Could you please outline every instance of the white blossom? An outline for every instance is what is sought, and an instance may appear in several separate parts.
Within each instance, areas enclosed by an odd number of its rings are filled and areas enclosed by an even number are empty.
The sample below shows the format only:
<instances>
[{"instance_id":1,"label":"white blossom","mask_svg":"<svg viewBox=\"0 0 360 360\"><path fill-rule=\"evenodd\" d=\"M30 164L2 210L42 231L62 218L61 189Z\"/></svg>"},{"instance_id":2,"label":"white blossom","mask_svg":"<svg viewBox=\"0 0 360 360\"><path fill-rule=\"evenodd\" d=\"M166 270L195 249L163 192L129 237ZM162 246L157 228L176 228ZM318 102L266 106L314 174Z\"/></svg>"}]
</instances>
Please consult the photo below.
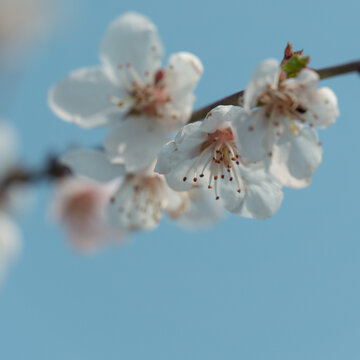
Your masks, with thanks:
<instances>
[{"instance_id":1,"label":"white blossom","mask_svg":"<svg viewBox=\"0 0 360 360\"><path fill-rule=\"evenodd\" d=\"M236 132L233 123L244 111L240 107L226 106L218 106L209 113L204 121L186 125L181 129L174 140L166 144L161 150L155 170L165 175L168 183L174 190L179 191L189 190L196 184L205 185L214 192L214 198L221 201L222 205L232 213L252 218L263 219L273 215L280 207L283 196L280 185L272 177L267 174L261 164L251 165L244 162L239 151Z\"/></svg>"},{"instance_id":2,"label":"white blossom","mask_svg":"<svg viewBox=\"0 0 360 360\"><path fill-rule=\"evenodd\" d=\"M169 133L179 129L190 117L194 100L193 91L202 73L202 65L199 59L190 53L182 52L170 56L168 64L165 68L162 67L163 47L154 24L144 16L134 13L128 13L113 21L101 42L100 51L101 66L77 70L51 89L49 96L49 104L53 111L64 120L73 122L84 128L91 128L103 125L110 125L110 131L105 141L105 147L115 162L124 164L129 172L133 172L150 166L161 147L168 139Z\"/></svg>"},{"instance_id":3,"label":"white blossom","mask_svg":"<svg viewBox=\"0 0 360 360\"><path fill-rule=\"evenodd\" d=\"M320 164L322 159L322 148L314 128L322 129L334 123L339 113L335 94L327 87L317 89L319 77L315 71L305 68L295 77L286 79L277 60L269 59L259 64L245 91L243 104L249 115L243 113L236 125L242 153L248 161L266 161L270 173L284 185L290 187L300 188L309 184L312 174Z\"/></svg>"}]
</instances>

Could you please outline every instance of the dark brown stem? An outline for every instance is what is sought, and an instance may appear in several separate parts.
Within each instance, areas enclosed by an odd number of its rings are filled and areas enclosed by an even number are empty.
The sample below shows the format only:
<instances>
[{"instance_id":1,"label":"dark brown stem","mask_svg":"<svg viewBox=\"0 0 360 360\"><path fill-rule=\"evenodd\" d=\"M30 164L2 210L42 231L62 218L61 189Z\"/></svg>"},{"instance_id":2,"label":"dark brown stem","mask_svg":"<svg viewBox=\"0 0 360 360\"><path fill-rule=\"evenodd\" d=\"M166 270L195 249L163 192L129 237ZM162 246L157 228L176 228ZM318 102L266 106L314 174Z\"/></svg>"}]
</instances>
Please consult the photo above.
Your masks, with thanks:
<instances>
[{"instance_id":1,"label":"dark brown stem","mask_svg":"<svg viewBox=\"0 0 360 360\"><path fill-rule=\"evenodd\" d=\"M5 177L1 180L0 185L0 201L7 192L10 187L14 185L36 183L40 181L47 180L53 180L58 179L71 174L70 169L63 165L58 161L56 157L52 156L49 157L44 166L44 168L33 170L26 169L21 167L16 167L10 170Z\"/></svg>"},{"instance_id":2,"label":"dark brown stem","mask_svg":"<svg viewBox=\"0 0 360 360\"><path fill-rule=\"evenodd\" d=\"M243 90L216 101L193 112L193 113L189 121L191 123L204 119L209 111L219 105L239 105L239 99L241 99L245 91ZM360 60L355 61L344 64L334 66L315 70L319 75L321 79L325 79L354 72L360 72Z\"/></svg>"}]
</instances>

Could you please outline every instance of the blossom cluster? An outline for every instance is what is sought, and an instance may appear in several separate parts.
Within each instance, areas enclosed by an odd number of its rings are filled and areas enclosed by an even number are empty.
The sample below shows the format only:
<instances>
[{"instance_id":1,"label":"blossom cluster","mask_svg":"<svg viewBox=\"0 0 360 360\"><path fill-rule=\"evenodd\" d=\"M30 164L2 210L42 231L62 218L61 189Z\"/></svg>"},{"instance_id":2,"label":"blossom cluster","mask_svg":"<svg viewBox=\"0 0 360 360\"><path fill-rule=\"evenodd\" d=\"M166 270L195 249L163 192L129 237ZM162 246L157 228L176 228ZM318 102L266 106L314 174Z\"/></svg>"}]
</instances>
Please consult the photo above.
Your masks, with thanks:
<instances>
[{"instance_id":1,"label":"blossom cluster","mask_svg":"<svg viewBox=\"0 0 360 360\"><path fill-rule=\"evenodd\" d=\"M71 149L60 157L61 162L71 169L73 176L60 181L54 203L54 216L64 223L75 246L83 250L92 250L105 243L123 238L132 231L154 229L164 213L180 224L191 227L210 225L223 216L224 210L246 218L265 219L279 211L283 198L282 187L302 188L308 185L314 172L322 161L322 147L315 129L322 129L334 123L339 114L335 94L327 87L318 88L319 75L308 66L308 59L288 48L286 57L281 64L275 59L267 59L257 66L237 106L220 105L210 111L202 121L190 123L195 98L194 91L204 70L200 59L187 51L170 55L167 65L162 65L163 47L155 26L148 18L136 13L127 13L114 21L107 30L100 46L101 65L74 71L50 90L49 105L58 117L86 129L107 126L109 130L101 149Z\"/></svg>"}]
</instances>

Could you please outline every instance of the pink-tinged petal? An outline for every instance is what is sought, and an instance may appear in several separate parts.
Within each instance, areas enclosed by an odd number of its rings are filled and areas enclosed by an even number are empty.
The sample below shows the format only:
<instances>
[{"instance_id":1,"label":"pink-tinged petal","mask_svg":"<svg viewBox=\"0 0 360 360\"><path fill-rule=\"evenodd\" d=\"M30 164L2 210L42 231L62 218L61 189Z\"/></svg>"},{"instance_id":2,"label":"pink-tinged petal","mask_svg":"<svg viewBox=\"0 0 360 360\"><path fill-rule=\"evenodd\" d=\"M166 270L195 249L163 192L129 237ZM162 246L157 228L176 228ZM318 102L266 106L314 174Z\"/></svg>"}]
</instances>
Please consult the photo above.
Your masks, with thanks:
<instances>
[{"instance_id":1,"label":"pink-tinged petal","mask_svg":"<svg viewBox=\"0 0 360 360\"><path fill-rule=\"evenodd\" d=\"M244 198L237 208L234 208L232 212L237 215L261 220L273 216L280 208L283 198L283 193L280 184L265 172L264 168L259 166L250 166L242 169L244 185Z\"/></svg>"},{"instance_id":2,"label":"pink-tinged petal","mask_svg":"<svg viewBox=\"0 0 360 360\"><path fill-rule=\"evenodd\" d=\"M125 66L130 64L140 78L144 80L146 71L152 74L160 68L163 55L163 47L161 42L155 25L145 16L131 12L117 18L109 27L101 43L100 50L100 57L105 66L110 70L114 77L116 77L122 82L118 69L119 65Z\"/></svg>"},{"instance_id":3,"label":"pink-tinged petal","mask_svg":"<svg viewBox=\"0 0 360 360\"><path fill-rule=\"evenodd\" d=\"M273 88L277 88L281 69L279 63L276 59L267 59L261 63L256 67L252 77L246 88L244 96L244 108L249 111L251 108L255 107L258 101L259 96L265 92L269 87Z\"/></svg>"},{"instance_id":4,"label":"pink-tinged petal","mask_svg":"<svg viewBox=\"0 0 360 360\"><path fill-rule=\"evenodd\" d=\"M48 102L50 107L56 115L68 122L73 122L82 127L87 128L91 128L106 125L117 113L120 118L121 113L127 109L121 108L111 102L111 98L122 99L128 97L127 92L123 89L113 83L105 72L101 67L94 67L92 68L83 68L70 73L67 77L52 88L49 93Z\"/></svg>"},{"instance_id":5,"label":"pink-tinged petal","mask_svg":"<svg viewBox=\"0 0 360 360\"><path fill-rule=\"evenodd\" d=\"M54 220L60 223L65 227L71 243L77 250L88 253L93 252L103 245L109 243L109 239L121 239L126 232L111 228L107 218L107 209L113 195L118 187L118 183L116 181L104 184L95 182L89 179L73 177L69 177L59 182L56 187L51 209L51 213Z\"/></svg>"},{"instance_id":6,"label":"pink-tinged petal","mask_svg":"<svg viewBox=\"0 0 360 360\"><path fill-rule=\"evenodd\" d=\"M284 186L295 188L302 188L308 186L314 172L320 164L322 160L322 149L321 145L318 141L317 133L314 129L306 128L301 128L298 136L284 133L284 134L280 140L274 147L272 157L269 164L269 172Z\"/></svg>"},{"instance_id":7,"label":"pink-tinged petal","mask_svg":"<svg viewBox=\"0 0 360 360\"><path fill-rule=\"evenodd\" d=\"M67 152L60 157L60 161L71 169L73 173L101 182L108 182L121 177L125 176L125 169L123 165L111 163L105 153L97 150L83 149L74 149Z\"/></svg>"},{"instance_id":8,"label":"pink-tinged petal","mask_svg":"<svg viewBox=\"0 0 360 360\"><path fill-rule=\"evenodd\" d=\"M306 117L309 123L314 125L315 127L323 129L335 123L336 119L339 115L339 111L337 103L337 98L334 92L330 88L326 87L321 87L315 94L314 98L306 114Z\"/></svg>"},{"instance_id":9,"label":"pink-tinged petal","mask_svg":"<svg viewBox=\"0 0 360 360\"><path fill-rule=\"evenodd\" d=\"M145 168L151 165L158 154L162 146L168 141L169 133L168 128L160 123L152 120L154 119L144 116L130 116L124 121L112 126L105 140L105 147L112 161L116 163L124 164L128 172L135 172Z\"/></svg>"}]
</instances>

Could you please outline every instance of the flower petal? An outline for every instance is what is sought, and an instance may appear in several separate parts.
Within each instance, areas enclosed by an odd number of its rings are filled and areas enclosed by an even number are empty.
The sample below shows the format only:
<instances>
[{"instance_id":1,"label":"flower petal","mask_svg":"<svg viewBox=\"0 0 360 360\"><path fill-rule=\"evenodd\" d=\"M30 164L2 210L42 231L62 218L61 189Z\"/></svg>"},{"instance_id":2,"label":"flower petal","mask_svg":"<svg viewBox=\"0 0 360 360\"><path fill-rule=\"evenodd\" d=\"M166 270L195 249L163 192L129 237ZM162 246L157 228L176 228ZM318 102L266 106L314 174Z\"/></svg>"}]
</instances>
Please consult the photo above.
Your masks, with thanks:
<instances>
[{"instance_id":1,"label":"flower petal","mask_svg":"<svg viewBox=\"0 0 360 360\"><path fill-rule=\"evenodd\" d=\"M94 67L92 68L83 68L70 73L67 77L52 88L49 93L48 102L50 107L56 115L68 122L73 122L82 127L89 128L100 126L108 123L110 117L118 114L120 118L122 111L117 105L110 103L110 96L122 99L128 96L125 90L115 86L101 67Z\"/></svg>"},{"instance_id":2,"label":"flower petal","mask_svg":"<svg viewBox=\"0 0 360 360\"><path fill-rule=\"evenodd\" d=\"M250 114L243 112L234 120L233 125L236 131L238 141L237 142L239 155L248 161L253 162L264 160L266 156L269 148L272 148L273 143L270 142L269 133L273 130L269 120L264 118L264 112L262 109L258 109Z\"/></svg>"},{"instance_id":3,"label":"flower petal","mask_svg":"<svg viewBox=\"0 0 360 360\"><path fill-rule=\"evenodd\" d=\"M119 75L118 66L130 64L142 80L145 76L145 72L153 73L161 67L161 62L163 55L163 47L158 35L156 27L147 17L133 12L130 12L116 19L110 26L105 34L100 46L100 57L102 61L112 74L120 80Z\"/></svg>"},{"instance_id":4,"label":"flower petal","mask_svg":"<svg viewBox=\"0 0 360 360\"><path fill-rule=\"evenodd\" d=\"M224 212L220 202L215 200L211 191L203 187L195 187L186 192L179 194L187 194L186 200L186 207L180 216L175 218L176 223L188 229L195 229L213 226L216 222L221 220L224 216Z\"/></svg>"},{"instance_id":5,"label":"flower petal","mask_svg":"<svg viewBox=\"0 0 360 360\"><path fill-rule=\"evenodd\" d=\"M144 116L129 116L127 119L111 127L109 132L105 140L105 147L110 157L112 162L124 164L128 172L135 172L150 166L158 154L161 148L168 140L169 134L167 127L162 125L161 122L151 121L154 119Z\"/></svg>"},{"instance_id":6,"label":"flower petal","mask_svg":"<svg viewBox=\"0 0 360 360\"><path fill-rule=\"evenodd\" d=\"M104 152L93 150L78 149L76 150L71 150L67 152L60 157L60 161L70 168L74 172L79 175L81 175L100 182L108 182L125 175L125 170L123 166L118 164L112 164L109 160Z\"/></svg>"},{"instance_id":7,"label":"flower petal","mask_svg":"<svg viewBox=\"0 0 360 360\"><path fill-rule=\"evenodd\" d=\"M252 166L254 167L247 167L242 169L245 187L244 199L241 204L239 204L238 208L233 209L232 213L245 217L259 219L265 219L274 215L280 208L283 198L283 194L280 184L265 172L263 167Z\"/></svg>"},{"instance_id":8,"label":"flower petal","mask_svg":"<svg viewBox=\"0 0 360 360\"><path fill-rule=\"evenodd\" d=\"M339 110L337 104L337 98L334 92L330 88L326 87L321 87L316 93L316 98L312 105L307 113L307 117L308 121L314 125L315 127L323 129L335 123L336 119L339 115Z\"/></svg>"},{"instance_id":9,"label":"flower petal","mask_svg":"<svg viewBox=\"0 0 360 360\"><path fill-rule=\"evenodd\" d=\"M208 113L206 117L201 123L201 131L208 133L212 133L219 129L227 128L232 126L232 122L244 112L242 108L238 106L226 105L220 105L213 109Z\"/></svg>"},{"instance_id":10,"label":"flower petal","mask_svg":"<svg viewBox=\"0 0 360 360\"><path fill-rule=\"evenodd\" d=\"M322 148L318 140L317 132L313 129L303 127L300 131L298 136L286 133L281 137L279 142L274 146L272 158L269 163L269 171L282 185L293 188L301 188L306 186L310 183L312 175L322 161Z\"/></svg>"},{"instance_id":11,"label":"flower petal","mask_svg":"<svg viewBox=\"0 0 360 360\"><path fill-rule=\"evenodd\" d=\"M266 91L267 87L270 86L273 88L277 88L281 69L279 63L276 59L267 59L261 63L256 67L252 77L246 88L244 96L244 108L248 111L257 104L259 96Z\"/></svg>"},{"instance_id":12,"label":"flower petal","mask_svg":"<svg viewBox=\"0 0 360 360\"><path fill-rule=\"evenodd\" d=\"M203 71L203 67L199 58L191 53L184 52L180 52L170 56L167 68L166 80L169 90L171 96L174 101L174 104L180 106L183 99L187 98L187 95L192 93L197 85L198 81L199 81Z\"/></svg>"}]
</instances>

